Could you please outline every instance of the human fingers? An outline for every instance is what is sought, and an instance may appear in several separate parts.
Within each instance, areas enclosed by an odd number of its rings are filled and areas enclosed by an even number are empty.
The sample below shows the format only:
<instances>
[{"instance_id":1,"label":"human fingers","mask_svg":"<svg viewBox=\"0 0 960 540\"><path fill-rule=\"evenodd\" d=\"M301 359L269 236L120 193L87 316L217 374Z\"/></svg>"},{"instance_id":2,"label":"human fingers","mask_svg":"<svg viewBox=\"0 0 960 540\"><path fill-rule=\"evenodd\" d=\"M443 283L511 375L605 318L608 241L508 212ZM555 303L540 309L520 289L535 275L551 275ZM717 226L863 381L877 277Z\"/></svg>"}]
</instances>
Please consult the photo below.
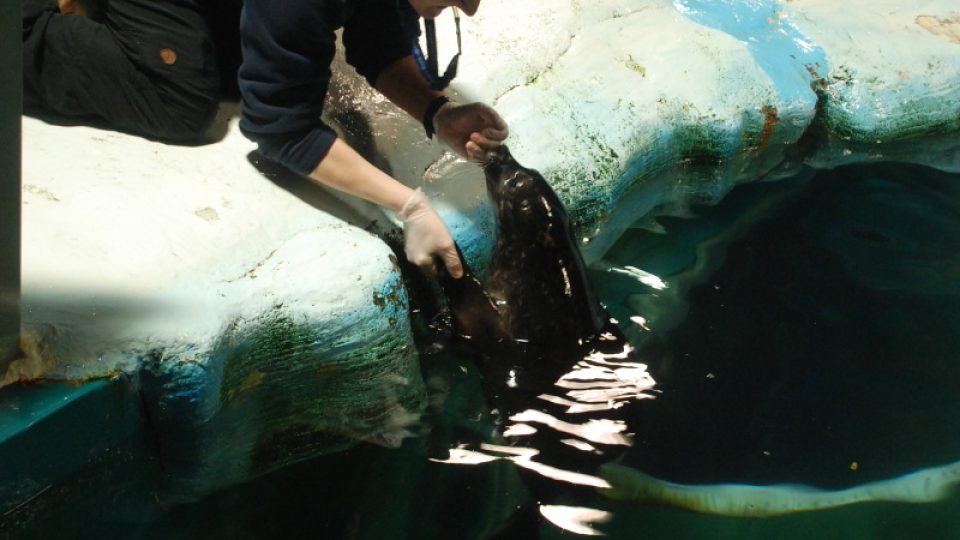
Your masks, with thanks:
<instances>
[{"instance_id":1,"label":"human fingers","mask_svg":"<svg viewBox=\"0 0 960 540\"><path fill-rule=\"evenodd\" d=\"M503 144L502 140L488 138L481 133L475 132L470 135L469 141L480 148L485 151L491 151L496 149Z\"/></svg>"},{"instance_id":2,"label":"human fingers","mask_svg":"<svg viewBox=\"0 0 960 540\"><path fill-rule=\"evenodd\" d=\"M478 144L471 141L468 141L464 146L466 154L466 157L472 161L480 162L485 161L488 151L479 146Z\"/></svg>"},{"instance_id":3,"label":"human fingers","mask_svg":"<svg viewBox=\"0 0 960 540\"><path fill-rule=\"evenodd\" d=\"M440 253L440 257L447 271L453 278L458 279L462 277L464 272L462 263L454 245L446 248Z\"/></svg>"}]
</instances>

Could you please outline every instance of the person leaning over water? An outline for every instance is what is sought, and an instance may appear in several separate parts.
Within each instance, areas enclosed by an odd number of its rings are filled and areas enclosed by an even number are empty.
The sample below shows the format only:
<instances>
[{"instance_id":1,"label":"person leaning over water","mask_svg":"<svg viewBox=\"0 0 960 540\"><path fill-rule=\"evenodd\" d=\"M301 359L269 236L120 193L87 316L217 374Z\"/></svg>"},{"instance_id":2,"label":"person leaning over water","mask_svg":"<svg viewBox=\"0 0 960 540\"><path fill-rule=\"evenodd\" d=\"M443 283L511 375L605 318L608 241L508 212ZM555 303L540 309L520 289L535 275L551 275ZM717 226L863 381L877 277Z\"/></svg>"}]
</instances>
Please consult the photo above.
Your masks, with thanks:
<instances>
[{"instance_id":1,"label":"person leaning over water","mask_svg":"<svg viewBox=\"0 0 960 540\"><path fill-rule=\"evenodd\" d=\"M448 7L457 7L471 17L478 9L478 0L245 0L240 25L243 61L238 74L242 105L241 132L257 143L261 154L319 183L362 198L399 213L404 222L405 251L411 262L432 271L434 256L440 259L454 278L462 276L462 266L449 231L422 191L411 189L367 162L320 120L335 51L335 30L342 28L346 60L380 93L423 124L429 138L435 133L438 139L462 156L478 160L508 137L507 125L494 109L481 103L457 104L432 87L411 52L419 31L418 17L433 19Z\"/></svg>"},{"instance_id":2,"label":"person leaning over water","mask_svg":"<svg viewBox=\"0 0 960 540\"><path fill-rule=\"evenodd\" d=\"M236 94L236 74L240 53L238 29L240 0L22 0L22 23L24 111L28 114L75 123L93 124L168 142L198 141L213 120L222 94Z\"/></svg>"}]
</instances>

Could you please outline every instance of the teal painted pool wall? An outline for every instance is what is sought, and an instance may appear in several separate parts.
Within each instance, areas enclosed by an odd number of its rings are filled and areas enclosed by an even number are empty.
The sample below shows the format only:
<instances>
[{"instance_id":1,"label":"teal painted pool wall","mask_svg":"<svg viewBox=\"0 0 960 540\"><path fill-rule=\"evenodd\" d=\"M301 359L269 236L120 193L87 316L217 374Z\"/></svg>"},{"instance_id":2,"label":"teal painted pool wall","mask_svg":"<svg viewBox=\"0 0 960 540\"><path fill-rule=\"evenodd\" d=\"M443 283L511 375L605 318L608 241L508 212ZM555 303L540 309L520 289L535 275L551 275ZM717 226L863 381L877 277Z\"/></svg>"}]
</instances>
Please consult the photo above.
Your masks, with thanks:
<instances>
[{"instance_id":1,"label":"teal painted pool wall","mask_svg":"<svg viewBox=\"0 0 960 540\"><path fill-rule=\"evenodd\" d=\"M0 389L0 516L5 516L24 504L42 496L75 473L100 461L113 450L146 434L136 379L125 374L81 383L41 382L25 385L12 385Z\"/></svg>"}]
</instances>

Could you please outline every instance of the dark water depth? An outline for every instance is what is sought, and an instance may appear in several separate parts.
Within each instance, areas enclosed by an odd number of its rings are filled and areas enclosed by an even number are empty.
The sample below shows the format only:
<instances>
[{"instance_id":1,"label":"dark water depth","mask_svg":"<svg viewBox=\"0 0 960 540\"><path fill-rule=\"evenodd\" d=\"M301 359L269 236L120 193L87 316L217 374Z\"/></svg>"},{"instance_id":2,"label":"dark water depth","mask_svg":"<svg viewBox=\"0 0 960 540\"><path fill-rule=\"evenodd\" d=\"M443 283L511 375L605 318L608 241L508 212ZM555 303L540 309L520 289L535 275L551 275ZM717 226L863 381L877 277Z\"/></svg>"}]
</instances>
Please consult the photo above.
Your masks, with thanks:
<instances>
[{"instance_id":1,"label":"dark water depth","mask_svg":"<svg viewBox=\"0 0 960 540\"><path fill-rule=\"evenodd\" d=\"M767 210L744 235L728 244L721 266L686 293L686 315L676 328L650 336L641 350L664 393L645 407L640 442L631 450L629 462L655 475L682 482L800 483L838 489L960 459L960 263L960 178L917 167L887 164L844 168L786 182L805 182L804 189ZM743 187L733 198L762 198L770 187L761 184ZM644 268L643 253L616 253ZM644 238L625 238L620 243L636 247ZM651 233L630 231L640 237Z\"/></svg>"},{"instance_id":2,"label":"dark water depth","mask_svg":"<svg viewBox=\"0 0 960 540\"><path fill-rule=\"evenodd\" d=\"M679 322L648 321L651 332L633 333L663 394L644 406L639 438L624 462L657 477L683 483L799 484L830 489L850 487L960 460L960 249L960 176L909 165L889 163L810 173L778 183L740 186L716 207L703 209L698 219L663 219L665 234L630 230L607 255L609 264L634 265L657 274L670 286L674 275L685 286ZM644 529L650 538L801 538L816 530L816 538L960 538L957 497L927 505L877 503L769 519L741 519L683 515L683 511L619 508L620 536ZM594 278L609 308L621 317L651 315L638 308L653 307L666 293L626 283L622 277L597 271ZM716 227L740 226L745 230L734 238L717 241ZM691 276L696 266L714 269L705 275Z\"/></svg>"}]
</instances>

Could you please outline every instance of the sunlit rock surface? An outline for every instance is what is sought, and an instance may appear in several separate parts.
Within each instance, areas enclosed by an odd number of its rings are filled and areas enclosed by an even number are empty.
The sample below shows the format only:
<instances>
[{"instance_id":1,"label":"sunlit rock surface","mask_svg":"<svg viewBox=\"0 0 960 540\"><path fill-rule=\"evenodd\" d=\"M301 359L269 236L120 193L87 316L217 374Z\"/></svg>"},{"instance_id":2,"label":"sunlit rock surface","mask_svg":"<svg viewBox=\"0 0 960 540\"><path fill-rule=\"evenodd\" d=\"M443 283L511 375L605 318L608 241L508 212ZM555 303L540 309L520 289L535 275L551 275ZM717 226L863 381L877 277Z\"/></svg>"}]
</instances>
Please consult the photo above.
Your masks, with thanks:
<instances>
[{"instance_id":1,"label":"sunlit rock surface","mask_svg":"<svg viewBox=\"0 0 960 540\"><path fill-rule=\"evenodd\" d=\"M960 7L954 2L899 2L891 0L835 3L817 0L800 0L784 4L784 16L826 52L826 64L817 71L822 106L820 147L807 161L818 168L853 162L894 160L912 162L954 171L960 170L960 15Z\"/></svg>"},{"instance_id":2,"label":"sunlit rock surface","mask_svg":"<svg viewBox=\"0 0 960 540\"><path fill-rule=\"evenodd\" d=\"M567 205L579 233L588 241L583 247L588 262L598 260L625 228L653 212L682 214L688 204L715 201L737 183L792 173L801 162L827 168L847 162L889 159L914 162L951 170L960 170L960 44L957 39L960 10L952 1L896 2L763 1L647 0L555 3L545 6L486 0L476 17L463 20L463 52L452 91L463 99L491 102L511 124L510 146L519 161L544 173ZM425 148L418 123L384 114L382 103L357 106L375 131L391 134L376 145L404 181L423 182L437 197L465 208L483 198L478 169L448 156L431 161L418 150ZM451 16L438 21L441 56L457 50ZM470 224L457 238L471 246L487 225L478 211ZM347 88L361 85L357 77L345 77Z\"/></svg>"},{"instance_id":3,"label":"sunlit rock surface","mask_svg":"<svg viewBox=\"0 0 960 540\"><path fill-rule=\"evenodd\" d=\"M355 200L347 206L264 164L259 172L246 158L252 147L229 121L218 143L178 148L94 128L53 126L24 119L24 191L23 320L40 360L10 376L97 377L123 371L143 398L144 417L155 432L171 478L187 497L362 438L394 443L417 414L423 396L399 273L382 241L344 220L383 231L394 218ZM624 229L658 213L683 214L691 204L716 201L737 183L791 174L803 163L825 168L853 161L893 159L960 171L960 10L955 1L600 0L541 3L485 0L477 17L463 20L463 54L453 96L492 103L511 124L510 148L522 164L541 170L568 206L588 262L598 262ZM327 117L367 157L402 181L427 188L471 262L481 265L494 233L479 170L424 139L420 123L398 112L345 67L333 83ZM447 14L438 22L443 65L457 47Z\"/></svg>"},{"instance_id":4,"label":"sunlit rock surface","mask_svg":"<svg viewBox=\"0 0 960 540\"><path fill-rule=\"evenodd\" d=\"M856 142L873 143L923 134L956 132L960 124L960 93L958 89L960 61L960 6L950 2L901 2L890 0L845 2L841 4L824 0L800 0L784 3L783 17L826 52L826 65L813 70L824 87L824 121L832 134Z\"/></svg>"},{"instance_id":5,"label":"sunlit rock surface","mask_svg":"<svg viewBox=\"0 0 960 540\"><path fill-rule=\"evenodd\" d=\"M230 123L228 135L219 144L191 147L164 145L125 135L83 127L57 127L27 117L24 122L23 323L31 339L42 343L39 353L48 378L82 379L128 373L140 387L144 412L176 487L197 493L241 480L292 461L342 448L359 439L395 445L417 417L425 395L407 319L407 299L393 254L379 238L317 208L265 177L246 158L253 147Z\"/></svg>"}]
</instances>

